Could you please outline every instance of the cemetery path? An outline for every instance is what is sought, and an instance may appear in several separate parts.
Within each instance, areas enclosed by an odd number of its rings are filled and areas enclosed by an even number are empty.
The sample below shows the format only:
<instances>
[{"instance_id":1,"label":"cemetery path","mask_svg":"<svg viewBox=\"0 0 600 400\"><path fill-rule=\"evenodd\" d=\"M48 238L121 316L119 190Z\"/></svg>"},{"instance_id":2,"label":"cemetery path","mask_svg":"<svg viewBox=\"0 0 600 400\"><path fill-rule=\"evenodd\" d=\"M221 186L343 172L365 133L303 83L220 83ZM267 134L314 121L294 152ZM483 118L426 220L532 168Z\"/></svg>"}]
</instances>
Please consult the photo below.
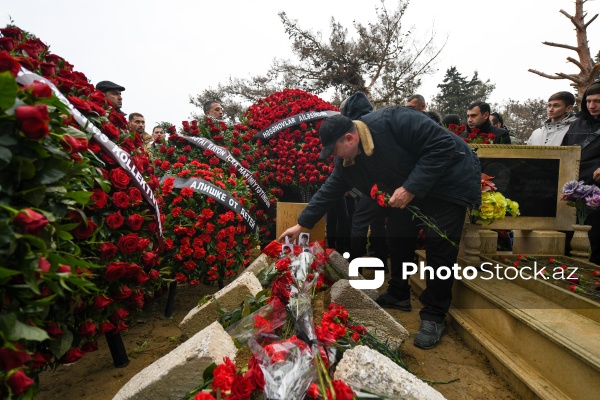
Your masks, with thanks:
<instances>
[{"instance_id":1,"label":"cemetery path","mask_svg":"<svg viewBox=\"0 0 600 400\"><path fill-rule=\"evenodd\" d=\"M149 364L166 354L181 343L181 331L177 325L204 295L216 292L216 287L180 285L177 290L173 318L166 318L164 314L166 295L146 307L136 323L131 326L129 331L122 333L123 339L131 363L125 368L114 368L105 339L99 340L99 351L89 354L76 363L69 366L60 366L54 371L46 371L40 377L40 391L35 399L111 399L126 382ZM432 350L424 351L413 346L412 337L402 346L403 357L410 370L419 377L433 381L449 381L459 378L459 380L446 384L435 384L434 387L450 400L489 399L520 400L519 396L512 392L507 383L495 374L482 354L468 348L453 328L449 327L439 346ZM388 310L392 316L405 326L412 335L418 330L420 302L413 296L413 311L407 313L396 310Z\"/></svg>"}]
</instances>

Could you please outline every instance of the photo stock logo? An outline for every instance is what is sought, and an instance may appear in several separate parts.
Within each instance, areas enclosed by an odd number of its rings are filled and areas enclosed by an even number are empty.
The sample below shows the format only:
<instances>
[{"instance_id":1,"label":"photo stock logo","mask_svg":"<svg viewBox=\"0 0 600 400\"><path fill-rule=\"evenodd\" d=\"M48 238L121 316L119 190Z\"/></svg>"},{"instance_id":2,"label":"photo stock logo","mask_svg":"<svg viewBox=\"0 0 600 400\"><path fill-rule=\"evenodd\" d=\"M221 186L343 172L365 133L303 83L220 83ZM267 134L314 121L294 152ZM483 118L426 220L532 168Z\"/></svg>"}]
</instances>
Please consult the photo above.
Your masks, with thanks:
<instances>
[{"instance_id":1,"label":"photo stock logo","mask_svg":"<svg viewBox=\"0 0 600 400\"><path fill-rule=\"evenodd\" d=\"M366 289L378 289L383 285L385 272L384 270L385 266L381 259L373 257L361 257L353 260L349 263L349 283L353 288L361 290ZM361 268L374 269L374 279L352 279L359 276L359 269ZM350 258L350 253L346 252L342 256L346 259Z\"/></svg>"}]
</instances>

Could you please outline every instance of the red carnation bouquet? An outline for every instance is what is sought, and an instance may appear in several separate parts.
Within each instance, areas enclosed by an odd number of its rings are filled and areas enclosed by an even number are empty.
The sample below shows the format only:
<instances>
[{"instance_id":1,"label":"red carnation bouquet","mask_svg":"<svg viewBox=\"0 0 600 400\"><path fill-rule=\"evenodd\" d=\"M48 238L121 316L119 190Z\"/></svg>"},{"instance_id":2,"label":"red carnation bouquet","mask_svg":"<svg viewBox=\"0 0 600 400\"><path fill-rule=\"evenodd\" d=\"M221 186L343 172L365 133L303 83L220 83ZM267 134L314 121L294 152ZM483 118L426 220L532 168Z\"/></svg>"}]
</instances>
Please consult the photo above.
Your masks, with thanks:
<instances>
[{"instance_id":1,"label":"red carnation bouquet","mask_svg":"<svg viewBox=\"0 0 600 400\"><path fill-rule=\"evenodd\" d=\"M481 132L479 128L471 128L467 136L462 138L466 143L483 144L493 144L493 143L497 135L490 133L485 133ZM464 125L451 124L446 128L460 137L466 130L466 126Z\"/></svg>"}]
</instances>

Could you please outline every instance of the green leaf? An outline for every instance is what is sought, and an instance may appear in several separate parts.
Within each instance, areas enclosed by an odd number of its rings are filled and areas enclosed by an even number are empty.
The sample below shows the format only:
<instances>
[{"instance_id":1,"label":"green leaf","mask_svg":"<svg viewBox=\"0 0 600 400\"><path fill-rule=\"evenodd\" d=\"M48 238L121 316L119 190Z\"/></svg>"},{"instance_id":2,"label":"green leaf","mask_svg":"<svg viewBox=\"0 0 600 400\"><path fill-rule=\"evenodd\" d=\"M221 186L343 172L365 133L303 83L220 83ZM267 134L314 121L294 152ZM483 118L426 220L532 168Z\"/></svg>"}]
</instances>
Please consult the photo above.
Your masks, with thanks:
<instances>
[{"instance_id":1,"label":"green leaf","mask_svg":"<svg viewBox=\"0 0 600 400\"><path fill-rule=\"evenodd\" d=\"M27 180L31 179L35 176L36 172L35 166L34 164L34 160L20 156L15 156L13 159L13 163L16 164L17 170L17 174L16 179L19 181Z\"/></svg>"},{"instance_id":2,"label":"green leaf","mask_svg":"<svg viewBox=\"0 0 600 400\"><path fill-rule=\"evenodd\" d=\"M203 381L213 380L213 373L215 369L217 366L217 364L213 362L213 363L208 366L203 372Z\"/></svg>"},{"instance_id":3,"label":"green leaf","mask_svg":"<svg viewBox=\"0 0 600 400\"><path fill-rule=\"evenodd\" d=\"M0 134L0 146L6 146L4 147L12 146L18 144L18 140L13 136L12 136L5 134Z\"/></svg>"},{"instance_id":4,"label":"green leaf","mask_svg":"<svg viewBox=\"0 0 600 400\"><path fill-rule=\"evenodd\" d=\"M82 191L73 191L75 192L70 192L66 193L64 197L70 198L74 200L78 203L82 205L86 205L89 201L93 193L92 192Z\"/></svg>"},{"instance_id":5,"label":"green leaf","mask_svg":"<svg viewBox=\"0 0 600 400\"><path fill-rule=\"evenodd\" d=\"M9 339L15 341L22 339L33 341L43 341L50 338L49 337L46 331L40 328L32 326L27 325L17 320L13 326L12 330L9 334Z\"/></svg>"},{"instance_id":6,"label":"green leaf","mask_svg":"<svg viewBox=\"0 0 600 400\"><path fill-rule=\"evenodd\" d=\"M45 186L38 186L33 188L21 191L18 194L25 199L31 204L36 207L39 207L44 199L46 193Z\"/></svg>"},{"instance_id":7,"label":"green leaf","mask_svg":"<svg viewBox=\"0 0 600 400\"><path fill-rule=\"evenodd\" d=\"M66 172L66 168L64 169L51 167L47 168L44 168L41 172L39 176L39 184L48 184L53 183L59 180L65 176Z\"/></svg>"},{"instance_id":8,"label":"green leaf","mask_svg":"<svg viewBox=\"0 0 600 400\"><path fill-rule=\"evenodd\" d=\"M59 230L57 233L59 238L66 241L71 240L74 238L73 235L68 232L63 230Z\"/></svg>"},{"instance_id":9,"label":"green leaf","mask_svg":"<svg viewBox=\"0 0 600 400\"><path fill-rule=\"evenodd\" d=\"M17 318L16 314L12 313L10 314L0 314L0 330L6 337L12 331L13 327L16 322Z\"/></svg>"},{"instance_id":10,"label":"green leaf","mask_svg":"<svg viewBox=\"0 0 600 400\"><path fill-rule=\"evenodd\" d=\"M14 270L1 267L0 268L0 279L20 274L22 272Z\"/></svg>"},{"instance_id":11,"label":"green leaf","mask_svg":"<svg viewBox=\"0 0 600 400\"><path fill-rule=\"evenodd\" d=\"M12 153L8 148L0 146L0 169L1 169L7 166L10 162L12 158Z\"/></svg>"},{"instance_id":12,"label":"green leaf","mask_svg":"<svg viewBox=\"0 0 600 400\"><path fill-rule=\"evenodd\" d=\"M55 358L60 358L70 349L73 342L73 334L69 330L65 329L63 334L58 338L50 343L49 347L51 352L57 357Z\"/></svg>"},{"instance_id":13,"label":"green leaf","mask_svg":"<svg viewBox=\"0 0 600 400\"><path fill-rule=\"evenodd\" d=\"M5 110L10 109L14 104L17 97L17 84L15 79L10 72L6 71L0 73L0 109Z\"/></svg>"},{"instance_id":14,"label":"green leaf","mask_svg":"<svg viewBox=\"0 0 600 400\"><path fill-rule=\"evenodd\" d=\"M248 300L245 300L243 304L242 315L241 313L242 318L247 316L251 314L251 310L249 305Z\"/></svg>"}]
</instances>

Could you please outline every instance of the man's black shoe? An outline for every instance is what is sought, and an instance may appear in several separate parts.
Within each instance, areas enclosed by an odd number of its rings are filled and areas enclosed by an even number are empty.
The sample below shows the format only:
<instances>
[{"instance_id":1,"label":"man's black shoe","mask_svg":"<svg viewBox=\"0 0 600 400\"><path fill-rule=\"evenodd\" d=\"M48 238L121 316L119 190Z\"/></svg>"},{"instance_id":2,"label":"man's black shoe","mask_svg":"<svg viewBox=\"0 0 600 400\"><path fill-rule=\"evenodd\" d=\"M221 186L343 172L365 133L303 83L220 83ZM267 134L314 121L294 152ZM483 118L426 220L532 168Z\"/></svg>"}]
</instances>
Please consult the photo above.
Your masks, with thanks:
<instances>
[{"instance_id":1,"label":"man's black shoe","mask_svg":"<svg viewBox=\"0 0 600 400\"><path fill-rule=\"evenodd\" d=\"M419 330L416 334L414 338L414 345L422 349L430 349L436 347L439 342L441 337L445 331L445 324L442 320L441 324L433 321L423 320L422 319Z\"/></svg>"},{"instance_id":2,"label":"man's black shoe","mask_svg":"<svg viewBox=\"0 0 600 400\"><path fill-rule=\"evenodd\" d=\"M394 297L387 292L383 292L375 301L376 303L382 307L387 308L391 308L398 309L404 311L411 311L412 310L410 299L404 300L400 300Z\"/></svg>"}]
</instances>

